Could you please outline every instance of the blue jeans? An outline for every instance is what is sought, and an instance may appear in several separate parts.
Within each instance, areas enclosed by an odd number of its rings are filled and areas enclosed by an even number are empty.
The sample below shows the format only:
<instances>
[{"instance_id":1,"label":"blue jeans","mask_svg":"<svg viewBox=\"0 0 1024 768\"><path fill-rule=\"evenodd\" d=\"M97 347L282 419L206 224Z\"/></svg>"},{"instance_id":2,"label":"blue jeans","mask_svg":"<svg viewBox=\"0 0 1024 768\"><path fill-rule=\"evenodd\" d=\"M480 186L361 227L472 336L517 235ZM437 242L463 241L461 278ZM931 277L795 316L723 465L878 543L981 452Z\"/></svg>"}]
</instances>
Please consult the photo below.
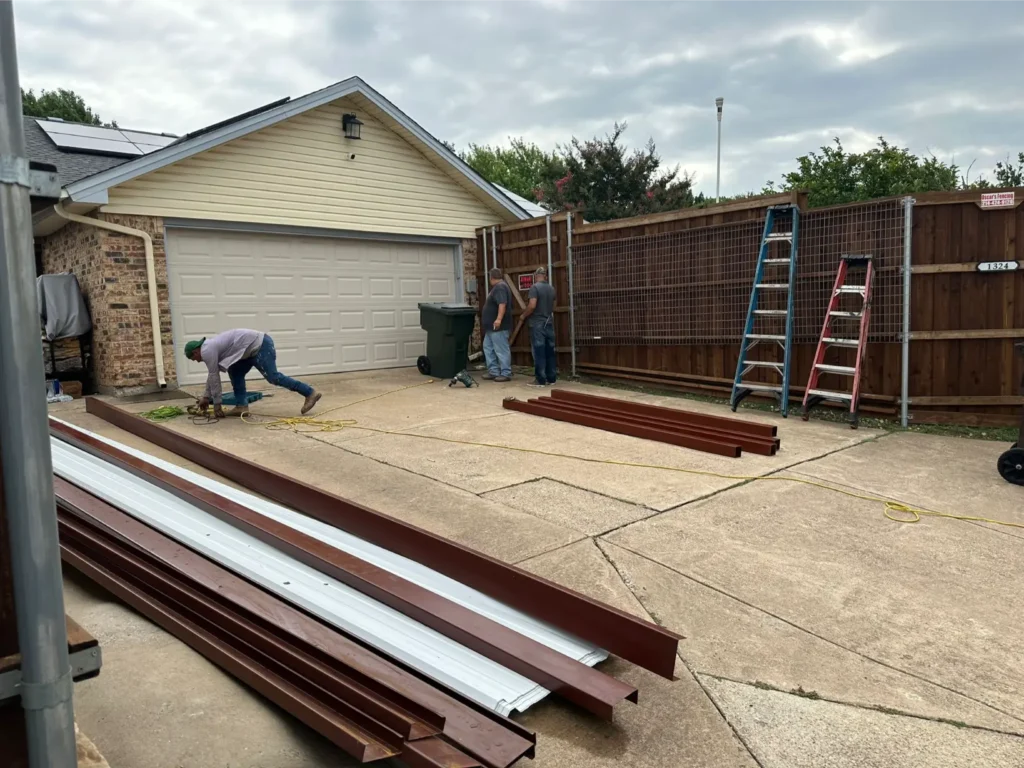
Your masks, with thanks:
<instances>
[{"instance_id":1,"label":"blue jeans","mask_svg":"<svg viewBox=\"0 0 1024 768\"><path fill-rule=\"evenodd\" d=\"M496 331L485 332L483 343L483 349L488 372L493 376L502 376L507 377L511 376L511 352L509 344L509 334L508 330Z\"/></svg>"},{"instance_id":2,"label":"blue jeans","mask_svg":"<svg viewBox=\"0 0 1024 768\"><path fill-rule=\"evenodd\" d=\"M535 375L537 383L544 384L555 384L557 377L557 360L555 346L555 332L552 322L547 323L530 328L530 336L533 356L535 364Z\"/></svg>"},{"instance_id":3,"label":"blue jeans","mask_svg":"<svg viewBox=\"0 0 1024 768\"><path fill-rule=\"evenodd\" d=\"M271 384L282 387L306 397L313 393L313 388L306 384L285 375L278 371L276 363L276 351L273 340L269 334L265 334L263 342L256 355L236 362L227 369L234 393L236 406L247 406L247 396L245 378L248 373L254 366L264 378Z\"/></svg>"}]
</instances>

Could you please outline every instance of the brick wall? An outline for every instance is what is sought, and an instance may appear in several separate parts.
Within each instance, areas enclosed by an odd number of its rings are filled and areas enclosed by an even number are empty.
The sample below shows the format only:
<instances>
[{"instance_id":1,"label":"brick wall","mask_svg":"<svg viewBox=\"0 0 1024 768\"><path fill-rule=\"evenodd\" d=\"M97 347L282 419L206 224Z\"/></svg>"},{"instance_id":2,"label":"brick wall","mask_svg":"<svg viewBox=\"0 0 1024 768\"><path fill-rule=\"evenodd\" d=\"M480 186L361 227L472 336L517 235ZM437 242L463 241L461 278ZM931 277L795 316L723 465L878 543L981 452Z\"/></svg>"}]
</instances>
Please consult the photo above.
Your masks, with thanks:
<instances>
[{"instance_id":1,"label":"brick wall","mask_svg":"<svg viewBox=\"0 0 1024 768\"><path fill-rule=\"evenodd\" d=\"M469 292L470 283L477 281L477 241L473 239L462 240L463 266L463 279L466 290L465 301L478 309L480 305L480 292L481 286L477 285L475 291ZM479 318L475 324L470 344L471 353L482 349L482 341Z\"/></svg>"},{"instance_id":2,"label":"brick wall","mask_svg":"<svg viewBox=\"0 0 1024 768\"><path fill-rule=\"evenodd\" d=\"M103 393L128 394L155 389L157 385L150 317L144 245L141 238L98 229L72 222L53 235L44 239L42 245L43 270L48 273L73 272L78 277L93 321L93 339L96 385ZM153 239L155 268L161 324L165 377L169 386L176 384L162 219L158 218L101 214L101 219L148 232Z\"/></svg>"}]
</instances>

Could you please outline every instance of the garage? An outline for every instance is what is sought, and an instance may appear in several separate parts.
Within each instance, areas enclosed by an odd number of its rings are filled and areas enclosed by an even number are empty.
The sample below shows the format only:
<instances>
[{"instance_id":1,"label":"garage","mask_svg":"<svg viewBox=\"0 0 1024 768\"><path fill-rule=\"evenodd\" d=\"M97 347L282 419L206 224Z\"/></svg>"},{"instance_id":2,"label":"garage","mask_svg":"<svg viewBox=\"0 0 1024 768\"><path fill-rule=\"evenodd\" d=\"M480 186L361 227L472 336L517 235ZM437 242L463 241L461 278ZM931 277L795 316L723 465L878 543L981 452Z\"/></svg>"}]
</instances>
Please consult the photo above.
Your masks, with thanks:
<instances>
[{"instance_id":1,"label":"garage","mask_svg":"<svg viewBox=\"0 0 1024 768\"><path fill-rule=\"evenodd\" d=\"M280 370L292 376L410 366L425 352L426 333L420 329L418 303L453 301L461 294L456 244L419 242L169 227L165 236L174 344L179 383L200 383L207 377L206 367L184 358L183 342L241 326L264 330L274 337Z\"/></svg>"}]
</instances>

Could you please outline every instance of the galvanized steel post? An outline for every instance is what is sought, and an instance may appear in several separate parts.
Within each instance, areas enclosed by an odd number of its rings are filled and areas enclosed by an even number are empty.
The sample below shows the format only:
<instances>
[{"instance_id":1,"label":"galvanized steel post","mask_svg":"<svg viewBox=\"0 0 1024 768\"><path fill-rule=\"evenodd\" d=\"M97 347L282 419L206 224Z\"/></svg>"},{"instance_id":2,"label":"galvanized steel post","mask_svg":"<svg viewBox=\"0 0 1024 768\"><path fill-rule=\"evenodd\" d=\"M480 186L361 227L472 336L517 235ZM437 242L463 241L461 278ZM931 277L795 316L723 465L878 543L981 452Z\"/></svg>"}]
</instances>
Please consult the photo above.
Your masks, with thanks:
<instances>
[{"instance_id":1,"label":"galvanized steel post","mask_svg":"<svg viewBox=\"0 0 1024 768\"><path fill-rule=\"evenodd\" d=\"M551 215L547 214L545 218L546 228L547 261L547 278L550 283L552 280L552 251L551 228Z\"/></svg>"},{"instance_id":2,"label":"galvanized steel post","mask_svg":"<svg viewBox=\"0 0 1024 768\"><path fill-rule=\"evenodd\" d=\"M911 326L910 305L911 301L912 253L912 234L914 198L908 197L903 200L904 210L903 301L901 373L901 426L907 428L909 421L909 361Z\"/></svg>"},{"instance_id":3,"label":"galvanized steel post","mask_svg":"<svg viewBox=\"0 0 1024 768\"><path fill-rule=\"evenodd\" d=\"M575 379L577 375L576 366L576 343L574 308L574 281L572 247L572 233L573 213L569 212L566 219L567 227L567 234L566 251L569 300L570 336L571 358L571 378Z\"/></svg>"},{"instance_id":4,"label":"galvanized steel post","mask_svg":"<svg viewBox=\"0 0 1024 768\"><path fill-rule=\"evenodd\" d=\"M9 534L10 559L22 664L20 690L31 768L75 768L77 763L72 702L72 672L69 664L45 394L42 384L45 377L35 285L30 194L31 181L23 131L12 3L0 3L0 393L0 450L4 455L3 479Z\"/></svg>"},{"instance_id":5,"label":"galvanized steel post","mask_svg":"<svg viewBox=\"0 0 1024 768\"><path fill-rule=\"evenodd\" d=\"M487 286L487 281L489 269L487 233L487 229L485 226L482 230L482 250L484 273L484 286ZM480 291L482 286L478 286L478 296Z\"/></svg>"},{"instance_id":6,"label":"galvanized steel post","mask_svg":"<svg viewBox=\"0 0 1024 768\"><path fill-rule=\"evenodd\" d=\"M492 226L491 229L492 249L493 259L493 267L496 268L498 267L498 261L497 238L496 227Z\"/></svg>"}]
</instances>

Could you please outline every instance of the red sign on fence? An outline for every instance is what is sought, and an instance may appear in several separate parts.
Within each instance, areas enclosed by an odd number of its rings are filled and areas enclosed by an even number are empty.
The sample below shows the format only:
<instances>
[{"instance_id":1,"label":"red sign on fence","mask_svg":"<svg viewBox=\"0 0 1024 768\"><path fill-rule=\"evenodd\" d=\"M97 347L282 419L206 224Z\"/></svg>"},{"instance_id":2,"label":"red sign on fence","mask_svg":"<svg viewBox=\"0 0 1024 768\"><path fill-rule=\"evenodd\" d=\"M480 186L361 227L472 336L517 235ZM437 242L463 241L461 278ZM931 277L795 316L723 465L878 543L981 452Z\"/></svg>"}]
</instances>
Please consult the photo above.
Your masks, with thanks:
<instances>
[{"instance_id":1,"label":"red sign on fence","mask_svg":"<svg viewBox=\"0 0 1024 768\"><path fill-rule=\"evenodd\" d=\"M527 291L532 287L534 280L534 274L530 273L525 274L520 274L518 277L518 286L520 291Z\"/></svg>"},{"instance_id":2,"label":"red sign on fence","mask_svg":"<svg viewBox=\"0 0 1024 768\"><path fill-rule=\"evenodd\" d=\"M1011 208L1015 206L1015 193L1011 191L1010 192L984 193L981 196L980 206L982 209L993 208Z\"/></svg>"}]
</instances>

